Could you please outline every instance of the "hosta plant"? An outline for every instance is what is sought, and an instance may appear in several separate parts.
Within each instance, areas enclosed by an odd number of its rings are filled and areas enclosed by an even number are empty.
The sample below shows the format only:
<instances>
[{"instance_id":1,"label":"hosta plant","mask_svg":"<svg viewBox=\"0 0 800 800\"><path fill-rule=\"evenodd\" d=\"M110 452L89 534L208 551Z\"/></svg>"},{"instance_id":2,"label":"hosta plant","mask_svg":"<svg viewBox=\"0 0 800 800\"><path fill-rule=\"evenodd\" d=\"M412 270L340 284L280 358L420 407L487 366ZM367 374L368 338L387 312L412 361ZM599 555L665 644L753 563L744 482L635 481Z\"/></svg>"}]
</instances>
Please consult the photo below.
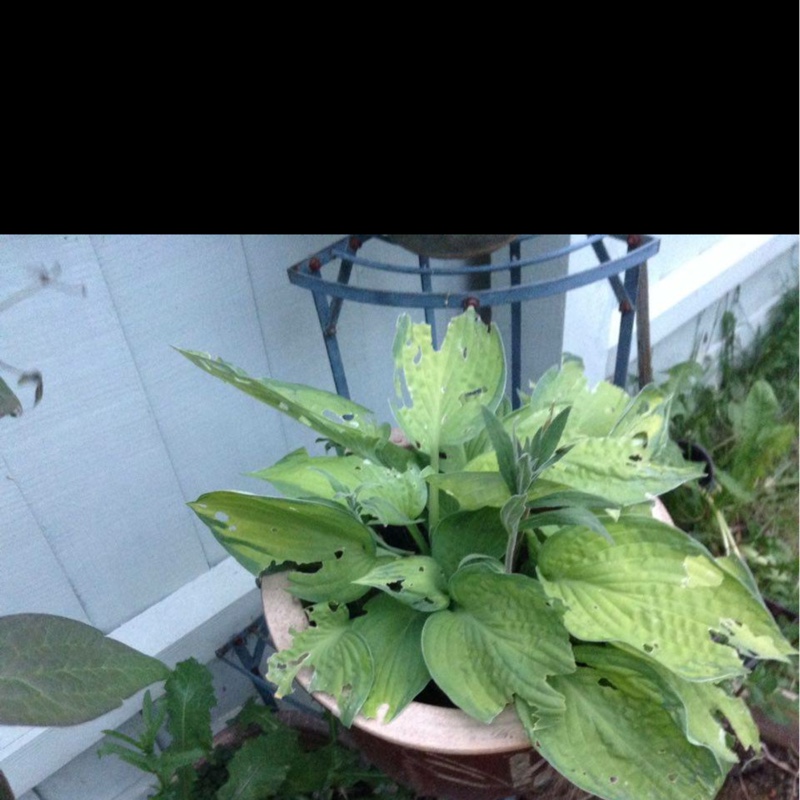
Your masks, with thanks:
<instances>
[{"instance_id":1,"label":"hosta plant","mask_svg":"<svg viewBox=\"0 0 800 800\"><path fill-rule=\"evenodd\" d=\"M431 685L449 702L488 725L509 704L515 708L537 751L576 785L608 800L701 800L714 797L741 748L758 749L758 732L736 688L758 659L786 660L794 653L766 609L746 565L733 556L715 559L705 548L679 530L651 517L655 497L701 474L677 456L666 435L669 398L652 386L633 398L606 382L590 389L579 362L569 359L543 376L513 412L505 399L506 369L500 334L470 310L452 320L439 350L433 347L429 327L400 317L393 349L396 379L395 428L379 423L369 410L337 395L300 385L250 377L233 366L198 352L182 351L198 366L317 431L327 443L326 456L297 450L258 474L284 495L277 497L226 491L207 493L190 505L228 551L255 575L271 570L288 570L289 591L305 602L310 626L269 660L267 678L285 695L301 667L314 669L311 688L334 695L346 726L359 714L388 722Z\"/></svg>"}]
</instances>

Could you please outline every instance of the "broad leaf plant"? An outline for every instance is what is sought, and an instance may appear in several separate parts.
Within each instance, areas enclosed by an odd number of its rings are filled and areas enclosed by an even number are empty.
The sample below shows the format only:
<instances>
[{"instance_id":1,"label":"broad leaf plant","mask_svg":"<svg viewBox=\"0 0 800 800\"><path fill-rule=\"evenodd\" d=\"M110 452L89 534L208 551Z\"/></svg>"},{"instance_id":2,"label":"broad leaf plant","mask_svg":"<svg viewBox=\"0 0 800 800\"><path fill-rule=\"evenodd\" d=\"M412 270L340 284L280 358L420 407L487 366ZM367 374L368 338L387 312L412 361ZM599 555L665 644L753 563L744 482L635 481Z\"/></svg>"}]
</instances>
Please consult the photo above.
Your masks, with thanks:
<instances>
[{"instance_id":1,"label":"broad leaf plant","mask_svg":"<svg viewBox=\"0 0 800 800\"><path fill-rule=\"evenodd\" d=\"M297 450L255 475L270 482L283 496L267 497L231 491L209 492L190 505L230 554L256 575L275 570L288 570L289 591L305 602L310 625L270 659L267 674L280 696L290 692L299 669L313 668L311 689L334 695L346 726L359 714L389 722L432 682L453 705L488 725L508 705L514 706L537 751L576 785L607 800L704 800L714 797L737 757L735 739L746 749L759 749L758 730L736 688L758 659L787 660L794 652L769 614L743 563L714 558L701 544L650 514L655 497L701 475L696 467L676 456L667 434L669 398L652 386L633 398L607 382L590 390L579 361L568 359L542 376L515 412L504 399L506 370L500 334L470 310L452 320L439 350L433 347L429 326L400 317L394 347L396 397L392 407L398 429L379 424L368 409L331 393L269 379L256 380L229 364L197 352L182 351L195 364L318 432L328 442L327 456Z\"/></svg>"},{"instance_id":2,"label":"broad leaf plant","mask_svg":"<svg viewBox=\"0 0 800 800\"><path fill-rule=\"evenodd\" d=\"M606 800L712 800L741 752L760 748L757 728L738 690L749 669L761 659L787 660L796 654L773 621L745 563L734 553L716 560L699 542L651 515L654 498L702 474L678 455L666 432L670 398L652 385L633 398L607 382L590 389L579 360L568 359L542 376L515 411L505 399L506 366L500 333L470 310L452 320L440 349L433 348L429 326L400 317L394 344L396 428L379 423L371 411L335 394L278 380L253 378L228 363L198 352L180 351L199 367L316 431L325 440L327 456L297 450L255 475L273 484L280 498L225 490L205 494L189 505L231 555L256 576L276 569L288 572L289 591L304 602L310 625L268 661L267 679L285 696L300 669L312 668L311 690L334 695L346 726L359 715L389 722L431 684L465 713L489 725L506 706L514 707L536 751L576 785ZM122 698L169 674L163 664L105 639L86 625L41 615L0 618L0 724L73 724L113 708Z\"/></svg>"}]
</instances>

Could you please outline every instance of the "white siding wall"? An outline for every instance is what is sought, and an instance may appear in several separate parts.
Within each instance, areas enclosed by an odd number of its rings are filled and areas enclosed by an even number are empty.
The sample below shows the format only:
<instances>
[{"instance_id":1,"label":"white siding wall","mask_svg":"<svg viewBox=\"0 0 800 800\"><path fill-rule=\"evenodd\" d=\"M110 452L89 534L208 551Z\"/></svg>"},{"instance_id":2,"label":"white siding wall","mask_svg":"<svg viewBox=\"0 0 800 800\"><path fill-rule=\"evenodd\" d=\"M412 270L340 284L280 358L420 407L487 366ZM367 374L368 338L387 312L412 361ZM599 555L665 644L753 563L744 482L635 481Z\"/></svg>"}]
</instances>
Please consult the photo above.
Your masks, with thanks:
<instances>
[{"instance_id":1,"label":"white siding wall","mask_svg":"<svg viewBox=\"0 0 800 800\"><path fill-rule=\"evenodd\" d=\"M0 359L25 369L40 368L44 377L44 400L18 419L0 419L0 558L4 577L0 585L0 612L49 611L84 620L171 663L192 655L208 662L217 648L259 613L259 599L251 577L231 561L184 504L204 492L225 487L263 493L270 488L243 473L268 465L296 446L314 447L314 434L201 372L173 350L173 345L211 352L255 374L334 388L310 293L289 284L286 268L337 239L341 235L0 236L0 302L31 280L25 266L61 264L63 284L86 286L86 298L50 287L0 314ZM100 738L102 729L124 724L139 706L137 698L101 721L69 731L0 728L0 765L19 794L33 789L42 800L79 796L91 800L144 797L142 786L120 767L85 756L57 770ZM527 311L525 339L537 346L523 378L541 372L565 350L583 355L591 374L605 376L616 306L607 284L599 284ZM397 310L346 303L340 319L339 336L352 397L389 418L387 399L392 391L390 352ZM696 257L730 243L735 236L665 236L650 269L656 291ZM772 248L784 274L796 277L796 237L765 237L759 248ZM746 279L761 280L762 308L783 286L770 278L772 261L762 259ZM667 298L660 342L691 322L673 314ZM735 287L705 286L704 310ZM415 288L414 279L398 280L387 274L378 279L398 290ZM674 306L692 307L693 300L676 296ZM720 272L736 276L736 257ZM554 266L561 273L580 264ZM365 278L357 267L352 282Z\"/></svg>"}]
</instances>

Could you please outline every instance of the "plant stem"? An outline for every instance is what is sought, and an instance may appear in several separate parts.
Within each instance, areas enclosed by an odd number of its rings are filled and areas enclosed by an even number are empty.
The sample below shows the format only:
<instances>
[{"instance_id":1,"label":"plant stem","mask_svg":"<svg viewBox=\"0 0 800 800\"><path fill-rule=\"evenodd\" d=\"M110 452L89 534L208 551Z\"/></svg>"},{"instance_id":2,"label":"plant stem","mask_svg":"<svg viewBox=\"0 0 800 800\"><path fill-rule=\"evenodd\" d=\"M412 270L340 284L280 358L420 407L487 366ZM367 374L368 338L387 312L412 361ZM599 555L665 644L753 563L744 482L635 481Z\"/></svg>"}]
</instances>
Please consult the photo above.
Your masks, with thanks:
<instances>
[{"instance_id":1,"label":"plant stem","mask_svg":"<svg viewBox=\"0 0 800 800\"><path fill-rule=\"evenodd\" d=\"M428 530L432 531L438 522L439 516L439 489L435 486L429 483L428 522ZM434 442L434 446L431 448L430 459L430 465L434 473L438 475L439 469L439 451L438 442Z\"/></svg>"},{"instance_id":2,"label":"plant stem","mask_svg":"<svg viewBox=\"0 0 800 800\"><path fill-rule=\"evenodd\" d=\"M423 532L419 529L418 525L413 523L407 526L407 529L411 535L420 551L421 554L426 555L430 555L430 547L424 536Z\"/></svg>"}]
</instances>

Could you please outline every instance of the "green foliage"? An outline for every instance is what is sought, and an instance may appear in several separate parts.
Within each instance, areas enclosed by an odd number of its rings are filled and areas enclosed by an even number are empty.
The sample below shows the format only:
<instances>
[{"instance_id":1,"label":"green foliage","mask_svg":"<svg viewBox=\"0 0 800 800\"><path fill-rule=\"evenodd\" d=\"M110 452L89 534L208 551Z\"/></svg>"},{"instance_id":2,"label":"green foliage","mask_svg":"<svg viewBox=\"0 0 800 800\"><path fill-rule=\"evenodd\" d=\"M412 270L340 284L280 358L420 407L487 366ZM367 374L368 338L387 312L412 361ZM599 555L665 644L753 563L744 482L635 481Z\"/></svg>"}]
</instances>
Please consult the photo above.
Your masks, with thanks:
<instances>
[{"instance_id":1,"label":"green foliage","mask_svg":"<svg viewBox=\"0 0 800 800\"><path fill-rule=\"evenodd\" d=\"M150 797L154 800L268 800L272 798L345 798L348 790L360 785L369 794L387 781L377 770L362 767L357 756L337 743L333 727L329 741L312 748L303 743L300 732L281 721L276 712L250 700L231 723L235 744L215 745L212 738L210 710L216 703L209 670L192 658L178 664L166 682L164 697L155 703L146 692L142 712L144 729L138 740L111 730L105 732L110 739L98 750L101 756L114 755L156 778L157 785ZM162 749L157 746L157 736L163 732L170 734L170 744Z\"/></svg>"},{"instance_id":2,"label":"green foliage","mask_svg":"<svg viewBox=\"0 0 800 800\"><path fill-rule=\"evenodd\" d=\"M736 317L728 310L722 320L723 346L716 376L695 361L673 367L663 388L674 393L671 423L674 438L701 445L714 461L715 482L706 490L691 481L663 498L676 522L709 548L722 563L744 564L747 573L758 586L772 609L779 612L778 620L785 637L796 646L798 641L798 344L798 290L788 291L774 309L768 324L744 350L738 345ZM782 722L796 712L797 664L758 663L744 689L755 704Z\"/></svg>"},{"instance_id":3,"label":"green foliage","mask_svg":"<svg viewBox=\"0 0 800 800\"><path fill-rule=\"evenodd\" d=\"M703 475L702 467L683 460L668 437L672 390L652 386L633 398L608 383L589 388L580 363L570 359L545 374L516 412L501 400L506 368L499 336L470 310L452 320L439 352L433 349L429 328L401 316L393 349L396 374L395 418L410 445L398 454L367 410L314 391L269 380L256 381L222 362L190 354L194 362L311 427L339 446L335 455L312 457L300 450L260 474L289 496L275 499L230 492L213 492L190 504L230 553L256 574L266 569L290 570L290 590L305 601L309 627L294 634L292 646L270 658L267 676L284 695L301 669L313 669L310 688L334 695L346 725L361 715L390 720L431 680L457 707L487 723L509 705L515 706L535 745L557 769L599 797L628 800L650 797L711 799L730 766L732 750L718 717L725 715L745 748L759 747L747 709L733 694L748 669L743 660L786 659L795 652L771 617L736 551L715 557L689 536L648 516L653 498ZM770 402L764 392L739 410L740 423L756 449L767 446L751 423Z\"/></svg>"}]
</instances>

